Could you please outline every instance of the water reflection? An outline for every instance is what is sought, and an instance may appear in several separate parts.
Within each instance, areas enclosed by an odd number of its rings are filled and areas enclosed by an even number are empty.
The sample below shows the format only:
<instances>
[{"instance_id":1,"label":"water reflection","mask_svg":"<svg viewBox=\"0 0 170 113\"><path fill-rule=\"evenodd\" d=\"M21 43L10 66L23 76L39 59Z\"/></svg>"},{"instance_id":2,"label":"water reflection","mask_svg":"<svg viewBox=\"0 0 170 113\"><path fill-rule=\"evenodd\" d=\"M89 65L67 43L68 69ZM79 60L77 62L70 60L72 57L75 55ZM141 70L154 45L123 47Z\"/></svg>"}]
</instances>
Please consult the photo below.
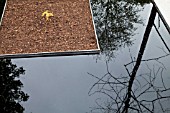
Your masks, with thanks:
<instances>
[{"instance_id":1,"label":"water reflection","mask_svg":"<svg viewBox=\"0 0 170 113\"><path fill-rule=\"evenodd\" d=\"M157 113L164 112L168 112L169 104L168 98L170 94L169 89L170 86L169 81L168 76L170 72L168 69L170 68L167 51L163 49L159 52L152 47L145 49L145 53L143 59L140 59L141 63L133 83L130 102L129 101L128 107L125 107L125 103L127 99L129 83L134 66L136 63L136 54L134 51L138 52L136 48L140 47L140 41L136 44L136 43L131 46L130 51L122 51L126 53L121 54L114 60L105 63L105 61L101 60L96 63L93 58L93 56L77 56L45 58L25 59L20 59L14 60L18 65L22 65L26 68L28 76L23 80L25 90L29 92L30 97L29 102L24 105L26 109L25 113L81 113L85 113L89 111L89 107L93 107L91 112L96 113L119 113L127 111L125 108L128 108L128 113L145 112L152 112ZM152 42L149 46L154 44L161 45L160 40L156 40L157 36L154 31L154 36L150 37L150 42ZM138 35L133 37L139 38L143 38ZM149 57L146 57L146 53L150 53ZM89 90L89 95L95 95L89 97L87 93ZM157 52L158 56L153 55ZM92 86L91 90L88 89ZM96 104L94 103L96 99ZM133 47L135 45L138 46ZM136 3L133 4L137 5Z\"/></svg>"},{"instance_id":2,"label":"water reflection","mask_svg":"<svg viewBox=\"0 0 170 113\"><path fill-rule=\"evenodd\" d=\"M170 54L169 52L165 52L164 48L163 50L162 48L163 54L158 56L158 57L151 56L151 58L143 60L144 52L146 52L146 49L149 36L156 16L156 12L154 7L153 6L151 13L145 32L142 43L141 44L140 49L138 53L137 58L134 58L134 54L130 53L131 62L127 64L124 61L124 68L126 69L126 73L124 74L116 75L113 73L114 69L110 69L108 65L108 61L106 61L106 67L107 71L103 76L99 76L91 73L88 74L98 80L92 85L92 86L89 92L89 95L99 94L103 94L105 97L100 98L96 99L96 106L92 108L91 112L94 113L100 113L98 112L105 113L153 113L157 112L166 113L170 112L170 107L166 105L168 105L170 98L170 87L168 83L169 82L165 82L166 75L164 75L166 68L165 63L166 65L168 60L166 62L162 62L163 58L164 60L169 58ZM110 46L116 47L115 46L116 44L112 43ZM109 35L105 35L107 38L111 36L110 33ZM117 31L120 35L123 30L121 31ZM132 35L130 33L129 37L129 41ZM163 42L163 46L165 47L165 45ZM113 40L111 41L117 41L115 40L111 39ZM122 42L120 43L122 47ZM109 51L113 51L115 49L111 50ZM107 33L107 29L106 27L106 31ZM127 43L126 41L123 43ZM117 34L115 37L118 36ZM141 67L140 69L138 68Z\"/></svg>"},{"instance_id":3,"label":"water reflection","mask_svg":"<svg viewBox=\"0 0 170 113\"><path fill-rule=\"evenodd\" d=\"M16 65L12 64L11 60L3 59L1 59L0 62L0 112L3 113L23 113L24 109L20 103L24 101L27 101L29 97L26 93L24 93L21 89L23 86L22 82L19 79L20 76L24 74L25 70L21 67L18 68Z\"/></svg>"},{"instance_id":4,"label":"water reflection","mask_svg":"<svg viewBox=\"0 0 170 113\"><path fill-rule=\"evenodd\" d=\"M91 113L169 113L170 111L169 103L170 97L170 90L169 83L168 85L165 78L164 72L166 69L162 64L158 63L161 59L166 58L170 55L166 55L158 58L148 59L141 62L145 62L144 66L145 64L145 72L143 72L137 75L133 84L132 83L133 87L131 91L131 99L130 99L128 104L127 105L128 94L129 86L130 88L129 82L132 76L130 75L131 73L129 69L127 70L127 74L125 75L114 75L109 68L107 63L106 62L107 69L107 73L100 77L98 75L94 75L90 73L89 74L97 79L98 80L94 83L89 92L89 95L103 94L103 96L96 99L96 106L92 108ZM150 65L151 62L154 62L154 65ZM133 63L130 64L133 65Z\"/></svg>"},{"instance_id":5,"label":"water reflection","mask_svg":"<svg viewBox=\"0 0 170 113\"><path fill-rule=\"evenodd\" d=\"M143 1L144 0L139 0L138 2L133 0L129 1L130 0L92 0L92 4L95 24L96 25L97 33L99 40L101 51L107 58L105 59L109 60L114 57L114 51L117 50L122 47L129 46L133 44L133 41L132 36L136 35L134 33L134 32L136 29L137 28L133 25L136 23L142 23L142 21L139 17L139 11L143 10L142 9L142 6L138 4L142 4L142 5L147 2L149 2L149 0Z\"/></svg>"}]
</instances>

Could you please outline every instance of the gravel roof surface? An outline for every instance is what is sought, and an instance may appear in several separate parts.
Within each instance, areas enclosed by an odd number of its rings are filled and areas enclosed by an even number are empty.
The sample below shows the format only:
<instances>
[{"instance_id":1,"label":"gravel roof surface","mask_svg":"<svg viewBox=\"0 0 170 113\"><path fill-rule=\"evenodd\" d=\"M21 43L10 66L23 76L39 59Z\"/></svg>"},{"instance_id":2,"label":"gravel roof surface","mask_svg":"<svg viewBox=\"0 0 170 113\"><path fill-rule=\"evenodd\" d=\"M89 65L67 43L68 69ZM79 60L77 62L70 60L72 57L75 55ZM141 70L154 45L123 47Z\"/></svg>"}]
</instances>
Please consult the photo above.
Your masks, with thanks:
<instances>
[{"instance_id":1,"label":"gravel roof surface","mask_svg":"<svg viewBox=\"0 0 170 113\"><path fill-rule=\"evenodd\" d=\"M98 49L93 26L91 13L90 11L89 0L8 0L7 5L0 30L0 54L15 54L47 52L76 51L85 50ZM42 13L47 10L54 15L50 16L47 21L46 16L42 16Z\"/></svg>"}]
</instances>

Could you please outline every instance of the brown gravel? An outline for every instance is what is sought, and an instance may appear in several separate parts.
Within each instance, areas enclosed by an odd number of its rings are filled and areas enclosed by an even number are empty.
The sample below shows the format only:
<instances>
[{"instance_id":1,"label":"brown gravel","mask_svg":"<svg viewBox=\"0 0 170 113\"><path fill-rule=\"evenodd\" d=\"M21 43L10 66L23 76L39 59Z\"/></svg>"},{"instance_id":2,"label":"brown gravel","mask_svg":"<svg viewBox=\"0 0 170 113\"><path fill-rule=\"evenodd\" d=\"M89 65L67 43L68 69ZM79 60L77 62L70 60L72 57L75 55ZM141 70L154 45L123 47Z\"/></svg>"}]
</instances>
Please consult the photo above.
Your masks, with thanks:
<instances>
[{"instance_id":1,"label":"brown gravel","mask_svg":"<svg viewBox=\"0 0 170 113\"><path fill-rule=\"evenodd\" d=\"M89 4L89 0L8 0L6 9L1 28L0 29L0 54L17 54L28 53L47 52L68 51L85 50L98 49L94 32L90 10ZM48 10L55 15L49 18L49 21L46 20L46 18L41 16L45 10Z\"/></svg>"}]
</instances>

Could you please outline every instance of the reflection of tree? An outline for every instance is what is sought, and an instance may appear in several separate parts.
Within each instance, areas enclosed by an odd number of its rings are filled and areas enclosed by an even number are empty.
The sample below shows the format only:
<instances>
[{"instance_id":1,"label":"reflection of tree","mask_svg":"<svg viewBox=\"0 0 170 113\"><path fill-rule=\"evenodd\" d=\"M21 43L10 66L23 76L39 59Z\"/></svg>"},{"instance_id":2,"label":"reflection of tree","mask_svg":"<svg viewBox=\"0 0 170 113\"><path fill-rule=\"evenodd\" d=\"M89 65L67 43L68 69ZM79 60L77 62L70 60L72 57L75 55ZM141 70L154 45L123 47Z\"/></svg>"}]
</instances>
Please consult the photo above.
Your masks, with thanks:
<instances>
[{"instance_id":1,"label":"reflection of tree","mask_svg":"<svg viewBox=\"0 0 170 113\"><path fill-rule=\"evenodd\" d=\"M22 91L21 92L21 87L23 87L23 85L19 79L20 75L24 74L25 70L21 67L19 68L18 69L16 65L12 64L11 60L3 59L1 59L0 62L0 112L3 113L23 113L24 109L20 104L20 102L29 100L27 99L30 97Z\"/></svg>"},{"instance_id":2,"label":"reflection of tree","mask_svg":"<svg viewBox=\"0 0 170 113\"><path fill-rule=\"evenodd\" d=\"M118 75L113 75L109 70L108 64L106 62L107 69L107 73L101 77L99 77L89 73L89 74L97 79L97 82L94 83L89 92L89 95L100 94L104 94L107 98L108 99L103 98L105 97L96 99L96 104L97 106L92 108L91 112L94 113L169 113L170 111L169 105L167 105L170 99L170 87L167 87L165 82L164 81L163 73L165 69L165 67L163 66L159 66L155 65L151 68L152 67L147 64L151 61L156 60L154 61L159 61L160 59L170 55L170 54L165 55L159 58L155 58L146 60L144 61L147 62L146 66L148 70L147 72L140 74L137 76L133 83L133 88L131 91L131 98L127 107L126 105L128 94L129 82L130 76L121 75L117 76Z\"/></svg>"},{"instance_id":3,"label":"reflection of tree","mask_svg":"<svg viewBox=\"0 0 170 113\"><path fill-rule=\"evenodd\" d=\"M167 88L163 78L163 72L165 68L164 66L159 60L166 57L170 55L169 53L160 57L143 60L142 59L148 40L150 32L154 23L154 21L156 14L156 10L153 6L149 20L141 45L136 61L135 62L132 58L132 62L125 65L128 74L127 75L114 76L109 70L108 65L106 62L107 69L107 73L101 77L99 77L89 73L91 76L95 77L98 81L94 84L90 90L89 94L91 95L97 93L101 93L106 95L110 99L103 105L98 101L99 99L96 100L96 105L97 103L98 107L91 111L99 110L105 113L155 113L158 109L159 108L159 112L168 113L170 110L167 106L165 106L167 101L168 102L170 98L170 87L168 88ZM139 75L137 75L138 69L142 62L147 62L152 61L154 60L158 62L163 66L158 66L157 69L154 65L152 70L149 65L145 65L148 69L149 73L143 73ZM130 73L129 69L126 67L130 65L133 67L131 72ZM97 89L94 88L96 87Z\"/></svg>"},{"instance_id":4,"label":"reflection of tree","mask_svg":"<svg viewBox=\"0 0 170 113\"><path fill-rule=\"evenodd\" d=\"M92 108L91 112L94 113L126 113L169 113L170 111L169 103L170 97L170 87L167 87L167 83L163 81L165 81L163 73L166 68L160 60L169 56L170 56L170 54L166 54L159 57L147 59L145 60L140 60L140 63L145 62L147 70L143 73L136 75L135 74L135 78L132 83L131 79L133 78L132 72L136 71L138 70L134 70L134 65L137 64L137 59L136 61L132 60L133 61L125 65L125 67L128 73L127 75L113 75L109 69L108 64L106 61L107 73L105 74L101 77L99 77L90 73L88 74L97 79L97 82L94 83L89 92L89 95L100 94L104 94L104 95L109 98L105 99L104 97L96 99L96 102L97 106ZM157 65L150 66L149 64L154 61L158 62L155 64ZM132 71L131 73L129 67L133 67Z\"/></svg>"},{"instance_id":5,"label":"reflection of tree","mask_svg":"<svg viewBox=\"0 0 170 113\"><path fill-rule=\"evenodd\" d=\"M132 36L134 35L134 31L137 29L134 27L134 23L142 23L140 19L139 20L139 16L137 13L141 10L136 2L133 2L133 0L129 1L130 0L92 0L93 8L94 19L96 27L98 37L101 49L101 52L107 56L108 58L109 59L113 57L114 57L113 51L123 46L130 45L132 44Z\"/></svg>"},{"instance_id":6,"label":"reflection of tree","mask_svg":"<svg viewBox=\"0 0 170 113\"><path fill-rule=\"evenodd\" d=\"M127 1L132 2L136 4L145 5L143 4L149 3L152 1L150 0L124 0Z\"/></svg>"}]
</instances>

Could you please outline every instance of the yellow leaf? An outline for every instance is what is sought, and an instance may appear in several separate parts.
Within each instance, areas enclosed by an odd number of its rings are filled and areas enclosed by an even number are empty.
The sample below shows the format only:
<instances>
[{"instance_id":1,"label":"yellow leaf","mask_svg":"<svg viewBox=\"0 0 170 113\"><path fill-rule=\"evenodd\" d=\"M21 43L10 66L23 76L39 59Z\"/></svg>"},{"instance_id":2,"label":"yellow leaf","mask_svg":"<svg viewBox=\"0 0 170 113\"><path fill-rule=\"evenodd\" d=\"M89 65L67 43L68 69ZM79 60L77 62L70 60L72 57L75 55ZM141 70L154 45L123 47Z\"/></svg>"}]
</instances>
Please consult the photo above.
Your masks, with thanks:
<instances>
[{"instance_id":1,"label":"yellow leaf","mask_svg":"<svg viewBox=\"0 0 170 113\"><path fill-rule=\"evenodd\" d=\"M43 16L45 16L47 21L50 19L48 18L54 16L53 13L49 13L49 11L47 10L43 12L42 15Z\"/></svg>"}]
</instances>

